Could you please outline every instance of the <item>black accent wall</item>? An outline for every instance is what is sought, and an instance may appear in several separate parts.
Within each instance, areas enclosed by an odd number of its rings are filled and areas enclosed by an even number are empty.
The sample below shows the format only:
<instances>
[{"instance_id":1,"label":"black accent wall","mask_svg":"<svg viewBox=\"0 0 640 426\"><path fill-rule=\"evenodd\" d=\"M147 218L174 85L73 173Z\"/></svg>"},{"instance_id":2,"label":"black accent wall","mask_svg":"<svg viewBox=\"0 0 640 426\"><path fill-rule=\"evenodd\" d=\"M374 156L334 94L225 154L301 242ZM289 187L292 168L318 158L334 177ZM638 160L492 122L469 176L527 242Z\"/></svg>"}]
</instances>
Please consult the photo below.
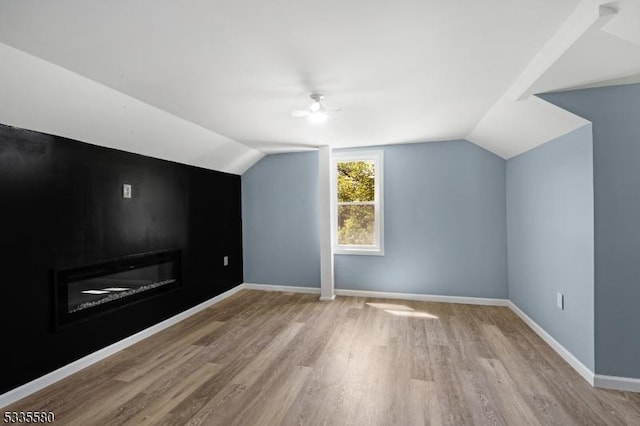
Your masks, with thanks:
<instances>
[{"instance_id":1,"label":"black accent wall","mask_svg":"<svg viewBox=\"0 0 640 426\"><path fill-rule=\"evenodd\" d=\"M238 176L160 160L31 131L0 125L0 322L1 358L0 394L146 328L240 284L242 280L241 180ZM53 327L54 306L52 274L55 269L75 267L140 253L179 248L182 252L182 284L180 288L58 330ZM123 199L121 189L124 182L132 185L132 199ZM229 255L230 266L223 266L224 255Z\"/></svg>"}]
</instances>

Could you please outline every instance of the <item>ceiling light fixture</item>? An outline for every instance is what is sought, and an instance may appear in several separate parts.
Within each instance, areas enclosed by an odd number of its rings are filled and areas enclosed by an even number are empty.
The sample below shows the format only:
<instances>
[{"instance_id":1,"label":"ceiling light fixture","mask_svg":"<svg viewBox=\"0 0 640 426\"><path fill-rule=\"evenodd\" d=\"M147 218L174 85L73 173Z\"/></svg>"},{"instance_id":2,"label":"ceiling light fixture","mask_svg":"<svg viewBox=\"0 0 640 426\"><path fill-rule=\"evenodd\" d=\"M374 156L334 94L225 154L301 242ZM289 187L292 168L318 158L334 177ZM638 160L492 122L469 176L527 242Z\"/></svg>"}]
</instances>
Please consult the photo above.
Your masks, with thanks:
<instances>
[{"instance_id":1,"label":"ceiling light fixture","mask_svg":"<svg viewBox=\"0 0 640 426\"><path fill-rule=\"evenodd\" d=\"M340 111L339 109L329 110L326 109L323 103L324 99L325 99L324 95L318 93L314 93L310 95L310 96L313 101L308 110L298 110L292 111L291 115L294 117L305 117L310 123L315 125L324 123L328 120L329 116L329 112Z\"/></svg>"},{"instance_id":2,"label":"ceiling light fixture","mask_svg":"<svg viewBox=\"0 0 640 426\"><path fill-rule=\"evenodd\" d=\"M321 110L316 110L318 111L311 111L307 117L308 121L313 124L321 124L327 121L328 117L328 115L325 111Z\"/></svg>"}]
</instances>

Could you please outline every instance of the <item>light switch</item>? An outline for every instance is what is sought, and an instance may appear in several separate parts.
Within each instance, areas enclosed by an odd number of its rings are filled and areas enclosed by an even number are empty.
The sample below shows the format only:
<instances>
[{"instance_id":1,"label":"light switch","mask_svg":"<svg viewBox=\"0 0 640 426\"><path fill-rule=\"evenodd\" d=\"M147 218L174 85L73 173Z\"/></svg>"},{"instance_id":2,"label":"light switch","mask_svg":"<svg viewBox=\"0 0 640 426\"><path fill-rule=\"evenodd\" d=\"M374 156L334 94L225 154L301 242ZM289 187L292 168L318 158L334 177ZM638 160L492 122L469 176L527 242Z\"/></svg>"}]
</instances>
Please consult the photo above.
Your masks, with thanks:
<instances>
[{"instance_id":1,"label":"light switch","mask_svg":"<svg viewBox=\"0 0 640 426\"><path fill-rule=\"evenodd\" d=\"M122 190L122 194L123 198L128 199L132 198L132 188L130 184L123 184Z\"/></svg>"},{"instance_id":2,"label":"light switch","mask_svg":"<svg viewBox=\"0 0 640 426\"><path fill-rule=\"evenodd\" d=\"M228 256L224 256L223 260L223 264L224 266L228 266L229 262Z\"/></svg>"}]
</instances>

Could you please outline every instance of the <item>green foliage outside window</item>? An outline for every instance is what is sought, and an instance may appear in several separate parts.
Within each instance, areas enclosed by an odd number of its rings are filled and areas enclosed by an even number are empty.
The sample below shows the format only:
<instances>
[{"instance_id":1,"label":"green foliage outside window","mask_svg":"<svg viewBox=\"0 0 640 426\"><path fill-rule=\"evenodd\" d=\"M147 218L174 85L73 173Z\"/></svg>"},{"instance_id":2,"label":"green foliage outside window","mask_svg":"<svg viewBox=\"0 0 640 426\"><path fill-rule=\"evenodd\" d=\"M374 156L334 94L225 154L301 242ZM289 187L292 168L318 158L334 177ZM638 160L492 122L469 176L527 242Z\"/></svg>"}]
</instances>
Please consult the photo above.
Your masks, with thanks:
<instances>
[{"instance_id":1,"label":"green foliage outside window","mask_svg":"<svg viewBox=\"0 0 640 426\"><path fill-rule=\"evenodd\" d=\"M337 163L337 168L338 202L356 202L375 201L375 176L374 163L371 161L346 161Z\"/></svg>"},{"instance_id":2,"label":"green foliage outside window","mask_svg":"<svg viewBox=\"0 0 640 426\"><path fill-rule=\"evenodd\" d=\"M337 163L338 215L338 244L343 245L375 245L375 166L373 161L345 161Z\"/></svg>"}]
</instances>

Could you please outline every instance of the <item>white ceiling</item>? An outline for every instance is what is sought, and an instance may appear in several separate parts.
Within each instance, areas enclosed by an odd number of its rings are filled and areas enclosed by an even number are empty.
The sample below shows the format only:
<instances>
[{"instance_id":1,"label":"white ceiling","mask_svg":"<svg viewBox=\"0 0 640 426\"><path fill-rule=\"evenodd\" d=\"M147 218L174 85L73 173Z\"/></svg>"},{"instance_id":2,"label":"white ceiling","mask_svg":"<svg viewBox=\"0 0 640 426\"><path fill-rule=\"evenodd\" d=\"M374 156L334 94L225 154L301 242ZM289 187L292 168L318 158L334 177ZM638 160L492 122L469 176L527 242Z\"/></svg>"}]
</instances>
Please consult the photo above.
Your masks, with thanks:
<instances>
[{"instance_id":1,"label":"white ceiling","mask_svg":"<svg viewBox=\"0 0 640 426\"><path fill-rule=\"evenodd\" d=\"M569 89L631 83L640 81L640 1L636 0L622 0L606 4L596 0L583 0L532 59L509 88L486 113L466 138L471 141L505 158L517 155L587 124L587 120L531 95L537 93Z\"/></svg>"},{"instance_id":2,"label":"white ceiling","mask_svg":"<svg viewBox=\"0 0 640 426\"><path fill-rule=\"evenodd\" d=\"M254 161L264 153L300 150L326 144L343 147L467 138L508 158L549 137L548 133L522 147L505 148L513 134L491 134L500 123L496 111L510 108L503 98L558 32L581 7L597 8L598 1L560 0L348 0L199 0L183 2L164 0L140 0L120 1L74 0L47 2L31 0L3 0L0 4L0 43L32 56L66 70L85 86L90 81L155 110L159 109L211 136L212 144L227 145ZM598 66L593 73L573 73L586 56L594 64L591 35L578 34L579 41L564 47L556 59L542 67L526 89L555 89L604 80L640 74L640 63L628 57L638 53L635 0L620 0L615 7L628 11L609 23L608 41L627 44L606 61L615 64L623 54L626 62L619 66ZM343 108L323 126L311 126L306 120L292 118L289 111L308 107L310 92L324 92L328 108ZM16 62L13 85L29 60L19 59L13 51L3 58L10 67ZM221 169L198 155L190 163ZM60 135L77 137L75 130L55 129ZM564 131L580 121L572 118L559 127ZM83 138L101 143L102 135L83 134ZM12 123L28 124L29 118L11 117ZM75 115L76 125L84 120L81 109ZM42 75L49 75L44 63L38 63ZM151 145L137 151L155 153ZM0 100L0 122L6 121ZM241 173L245 166L227 169ZM600 48L611 51L611 45L604 43ZM180 143L188 151L189 139ZM67 96L81 96L80 89ZM157 143L172 144L168 138Z\"/></svg>"}]
</instances>

